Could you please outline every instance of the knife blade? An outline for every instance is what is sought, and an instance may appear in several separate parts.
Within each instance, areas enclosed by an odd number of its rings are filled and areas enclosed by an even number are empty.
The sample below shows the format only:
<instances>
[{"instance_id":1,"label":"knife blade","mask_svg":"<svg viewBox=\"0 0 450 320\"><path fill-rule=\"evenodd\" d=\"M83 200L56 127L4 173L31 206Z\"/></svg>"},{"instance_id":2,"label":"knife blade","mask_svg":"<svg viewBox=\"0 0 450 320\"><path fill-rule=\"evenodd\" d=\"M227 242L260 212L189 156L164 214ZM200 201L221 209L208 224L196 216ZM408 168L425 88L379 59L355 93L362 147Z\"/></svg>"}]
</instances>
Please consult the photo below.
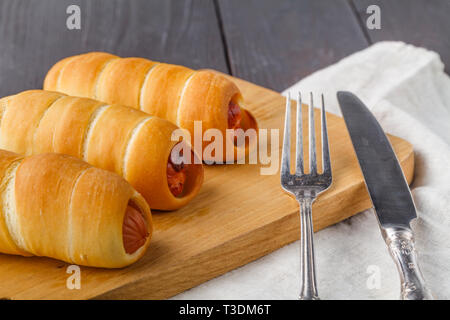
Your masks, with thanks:
<instances>
[{"instance_id":1,"label":"knife blade","mask_svg":"<svg viewBox=\"0 0 450 320\"><path fill-rule=\"evenodd\" d=\"M409 187L394 151L381 126L373 115L360 99L350 92L340 91L337 95L338 100L366 185L369 194L385 241L400 273L401 285L401 299L433 299L433 295L426 286L417 261L417 256L414 245L413 233L410 225L411 221L417 217L415 205Z\"/></svg>"}]
</instances>

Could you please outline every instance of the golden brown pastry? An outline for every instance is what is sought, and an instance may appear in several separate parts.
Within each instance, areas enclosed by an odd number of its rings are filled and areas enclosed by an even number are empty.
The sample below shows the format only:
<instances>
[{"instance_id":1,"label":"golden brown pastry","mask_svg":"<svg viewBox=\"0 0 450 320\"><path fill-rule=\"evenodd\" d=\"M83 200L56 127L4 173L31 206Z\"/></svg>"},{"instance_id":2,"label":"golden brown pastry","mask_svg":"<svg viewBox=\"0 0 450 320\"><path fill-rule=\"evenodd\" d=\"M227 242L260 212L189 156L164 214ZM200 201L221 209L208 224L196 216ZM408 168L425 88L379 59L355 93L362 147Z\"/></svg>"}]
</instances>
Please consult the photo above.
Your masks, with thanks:
<instances>
[{"instance_id":1,"label":"golden brown pastry","mask_svg":"<svg viewBox=\"0 0 450 320\"><path fill-rule=\"evenodd\" d=\"M244 148L247 155L250 147L249 143L236 145L233 137L225 135L226 129L256 129L257 125L253 116L243 108L244 102L238 87L231 81L218 73L207 70L196 71L182 66L160 63L141 58L120 58L112 54L101 52L93 52L66 58L55 64L48 73L44 82L44 89L62 92L70 95L87 97L110 103L117 103L133 107L152 115L164 118L189 131L193 141L194 131L194 120L202 121L202 133L208 129L215 128L223 133L225 149L227 137L232 140L234 159L238 156L238 148ZM230 150L224 149L223 160L231 160ZM203 148L211 142L204 141ZM226 151L230 155L226 159Z\"/></svg>"},{"instance_id":2,"label":"golden brown pastry","mask_svg":"<svg viewBox=\"0 0 450 320\"><path fill-rule=\"evenodd\" d=\"M167 120L154 117L135 109L118 105L109 105L91 99L67 96L60 93L37 90L31 90L0 99L0 148L26 155L52 152L66 154L82 159L94 166L115 172L123 177L144 196L152 209L169 210L177 209L188 203L198 192L203 180L203 168L201 164L173 165L169 158L173 147L179 142L171 141L171 133L178 128ZM174 171L178 174L174 178Z\"/></svg>"},{"instance_id":3,"label":"golden brown pastry","mask_svg":"<svg viewBox=\"0 0 450 320\"><path fill-rule=\"evenodd\" d=\"M151 212L144 198L121 177L113 173L93 167L83 161L70 156L58 154L43 154L24 157L8 151L0 150L0 252L26 256L45 256L80 265L109 268L120 268L135 262L143 256L149 244L152 233L152 223Z\"/></svg>"}]
</instances>

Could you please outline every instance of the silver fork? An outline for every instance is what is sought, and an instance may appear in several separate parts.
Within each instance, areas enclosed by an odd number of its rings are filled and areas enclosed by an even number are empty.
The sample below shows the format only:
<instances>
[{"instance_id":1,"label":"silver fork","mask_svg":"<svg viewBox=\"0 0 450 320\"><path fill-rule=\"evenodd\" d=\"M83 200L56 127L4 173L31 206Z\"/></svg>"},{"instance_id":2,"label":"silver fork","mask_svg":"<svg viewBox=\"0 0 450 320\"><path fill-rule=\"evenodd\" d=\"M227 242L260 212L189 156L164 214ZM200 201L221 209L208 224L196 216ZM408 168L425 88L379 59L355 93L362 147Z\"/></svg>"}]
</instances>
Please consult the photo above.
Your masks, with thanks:
<instances>
[{"instance_id":1,"label":"silver fork","mask_svg":"<svg viewBox=\"0 0 450 320\"><path fill-rule=\"evenodd\" d=\"M301 241L301 283L300 300L319 300L316 283L312 215L312 205L318 194L328 189L332 181L332 177L326 123L326 119L324 99L322 94L321 125L322 147L322 173L318 174L316 156L316 142L314 120L314 111L313 94L311 93L311 99L309 109L309 173L305 175L303 156L302 119L302 109L301 96L299 92L297 102L296 154L296 169L294 174L290 174L290 133L291 101L289 93L286 102L286 110L281 172L281 184L284 190L294 195L299 203L300 207Z\"/></svg>"}]
</instances>

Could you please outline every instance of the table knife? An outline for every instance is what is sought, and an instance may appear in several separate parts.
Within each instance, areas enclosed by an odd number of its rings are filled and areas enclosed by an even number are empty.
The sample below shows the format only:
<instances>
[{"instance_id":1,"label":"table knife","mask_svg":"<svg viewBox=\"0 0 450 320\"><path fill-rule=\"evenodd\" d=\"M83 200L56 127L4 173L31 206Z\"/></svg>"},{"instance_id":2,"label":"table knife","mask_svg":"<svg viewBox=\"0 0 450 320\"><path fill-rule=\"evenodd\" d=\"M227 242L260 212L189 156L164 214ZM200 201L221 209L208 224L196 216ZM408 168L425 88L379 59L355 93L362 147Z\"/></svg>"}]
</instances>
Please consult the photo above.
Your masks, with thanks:
<instances>
[{"instance_id":1,"label":"table knife","mask_svg":"<svg viewBox=\"0 0 450 320\"><path fill-rule=\"evenodd\" d=\"M427 287L418 264L417 254L415 249L413 232L409 223L417 217L416 210L409 187L392 147L384 132L374 116L358 97L349 92L339 91L337 96L344 119L363 174L368 192L372 201L383 237L388 247L390 254L395 262L400 275L401 285L401 299L406 300L424 300L433 299L433 295Z\"/></svg>"}]
</instances>

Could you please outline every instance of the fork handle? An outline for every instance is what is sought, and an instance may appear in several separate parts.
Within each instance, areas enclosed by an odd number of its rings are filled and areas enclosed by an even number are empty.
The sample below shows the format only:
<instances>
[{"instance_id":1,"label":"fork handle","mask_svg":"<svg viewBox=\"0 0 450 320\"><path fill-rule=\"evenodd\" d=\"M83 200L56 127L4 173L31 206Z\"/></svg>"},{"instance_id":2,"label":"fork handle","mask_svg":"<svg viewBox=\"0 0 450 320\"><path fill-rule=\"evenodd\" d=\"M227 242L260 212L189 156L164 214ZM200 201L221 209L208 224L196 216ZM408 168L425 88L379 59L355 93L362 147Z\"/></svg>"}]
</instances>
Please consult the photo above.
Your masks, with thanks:
<instances>
[{"instance_id":1,"label":"fork handle","mask_svg":"<svg viewBox=\"0 0 450 320\"><path fill-rule=\"evenodd\" d=\"M313 198L302 198L298 200L300 205L301 243L301 251L300 249L301 257L301 290L299 298L301 300L319 300L316 283L315 268L315 261L313 237L312 208Z\"/></svg>"},{"instance_id":2,"label":"fork handle","mask_svg":"<svg viewBox=\"0 0 450 320\"><path fill-rule=\"evenodd\" d=\"M400 228L388 227L389 228L384 228L382 233L391 255L395 262L400 275L401 285L401 296L402 300L430 300L434 299L433 295L426 285L422 274L418 264L417 254L415 248L412 230Z\"/></svg>"}]
</instances>

